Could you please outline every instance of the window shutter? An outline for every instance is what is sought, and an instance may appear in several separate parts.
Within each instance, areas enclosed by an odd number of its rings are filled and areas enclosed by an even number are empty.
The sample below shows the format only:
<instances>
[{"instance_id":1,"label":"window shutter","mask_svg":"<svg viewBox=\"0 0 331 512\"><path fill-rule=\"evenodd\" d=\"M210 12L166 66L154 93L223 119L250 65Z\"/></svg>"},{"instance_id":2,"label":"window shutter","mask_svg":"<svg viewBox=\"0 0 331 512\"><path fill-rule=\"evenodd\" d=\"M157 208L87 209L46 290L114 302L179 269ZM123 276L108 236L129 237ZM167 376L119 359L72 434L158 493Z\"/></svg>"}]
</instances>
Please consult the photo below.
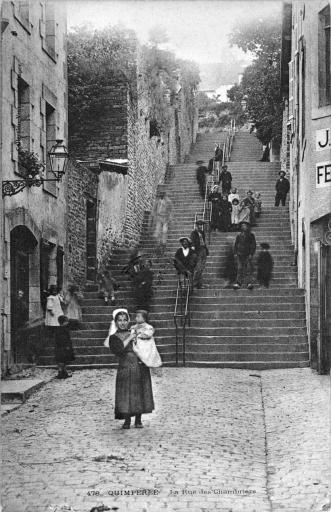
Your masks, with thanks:
<instances>
[{"instance_id":1,"label":"window shutter","mask_svg":"<svg viewBox=\"0 0 331 512\"><path fill-rule=\"evenodd\" d=\"M294 115L294 60L291 60L288 65L289 67L289 109L288 118L289 120L293 119Z\"/></svg>"}]
</instances>

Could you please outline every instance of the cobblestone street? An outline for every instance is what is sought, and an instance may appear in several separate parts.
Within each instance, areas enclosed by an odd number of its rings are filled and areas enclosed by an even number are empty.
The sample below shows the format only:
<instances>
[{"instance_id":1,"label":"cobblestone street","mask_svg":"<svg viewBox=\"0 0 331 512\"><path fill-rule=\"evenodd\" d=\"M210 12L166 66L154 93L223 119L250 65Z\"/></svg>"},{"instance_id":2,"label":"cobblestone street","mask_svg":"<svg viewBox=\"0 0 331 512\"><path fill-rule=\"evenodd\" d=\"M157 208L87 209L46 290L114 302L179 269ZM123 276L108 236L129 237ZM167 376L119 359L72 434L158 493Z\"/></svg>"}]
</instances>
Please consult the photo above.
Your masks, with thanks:
<instances>
[{"instance_id":1,"label":"cobblestone street","mask_svg":"<svg viewBox=\"0 0 331 512\"><path fill-rule=\"evenodd\" d=\"M164 368L161 375L153 375L156 410L152 415L143 417L145 429L122 431L120 422L113 419L115 370L92 370L77 372L67 381L51 381L18 409L3 418L3 512L45 512L66 510L89 512L93 506L104 504L114 510L135 512L167 510L257 512L285 510L298 512L331 510L327 498L330 418L329 399L329 379L312 373L310 369L276 370L265 372L251 372L243 370L197 369L186 368L178 369ZM136 491L142 489L152 491L155 495L114 496L115 491Z\"/></svg>"}]
</instances>

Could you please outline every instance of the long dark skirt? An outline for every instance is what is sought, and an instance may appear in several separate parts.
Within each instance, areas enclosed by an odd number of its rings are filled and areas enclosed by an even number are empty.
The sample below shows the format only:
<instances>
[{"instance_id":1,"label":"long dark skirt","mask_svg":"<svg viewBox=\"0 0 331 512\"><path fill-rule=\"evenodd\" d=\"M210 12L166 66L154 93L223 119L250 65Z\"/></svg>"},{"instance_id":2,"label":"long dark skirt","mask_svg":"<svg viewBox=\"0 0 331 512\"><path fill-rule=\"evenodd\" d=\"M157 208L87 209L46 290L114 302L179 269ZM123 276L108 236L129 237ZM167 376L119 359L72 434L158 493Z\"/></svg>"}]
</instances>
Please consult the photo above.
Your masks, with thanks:
<instances>
[{"instance_id":1,"label":"long dark skirt","mask_svg":"<svg viewBox=\"0 0 331 512\"><path fill-rule=\"evenodd\" d=\"M127 416L134 416L138 414L142 414L151 413L154 409L154 402L153 398L151 377L149 368L143 364L139 363L124 367L119 367L117 372L116 381L115 410L115 419L123 419Z\"/></svg>"},{"instance_id":2,"label":"long dark skirt","mask_svg":"<svg viewBox=\"0 0 331 512\"><path fill-rule=\"evenodd\" d=\"M217 202L212 202L211 205L211 215L210 228L213 230L220 229L220 213L219 204L218 206Z\"/></svg>"}]
</instances>

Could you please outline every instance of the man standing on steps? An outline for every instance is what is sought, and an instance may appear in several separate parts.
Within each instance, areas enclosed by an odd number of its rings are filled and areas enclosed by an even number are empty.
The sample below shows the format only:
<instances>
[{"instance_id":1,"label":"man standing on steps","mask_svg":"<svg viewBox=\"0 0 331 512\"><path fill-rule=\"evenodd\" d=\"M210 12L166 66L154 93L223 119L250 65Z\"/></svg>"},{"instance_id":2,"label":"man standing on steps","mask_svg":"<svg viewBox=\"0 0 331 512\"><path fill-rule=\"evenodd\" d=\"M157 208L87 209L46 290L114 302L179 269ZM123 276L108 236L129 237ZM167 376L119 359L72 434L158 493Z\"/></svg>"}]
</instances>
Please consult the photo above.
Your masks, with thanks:
<instances>
[{"instance_id":1,"label":"man standing on steps","mask_svg":"<svg viewBox=\"0 0 331 512\"><path fill-rule=\"evenodd\" d=\"M252 282L253 272L253 259L256 249L256 244L255 235L250 230L250 223L246 221L240 222L240 228L241 232L236 237L234 248L234 254L237 266L237 277L236 282L234 285L234 289L239 289L243 284L247 282L247 288L252 290L253 286Z\"/></svg>"},{"instance_id":2,"label":"man standing on steps","mask_svg":"<svg viewBox=\"0 0 331 512\"><path fill-rule=\"evenodd\" d=\"M194 287L201 289L202 287L202 276L206 263L207 257L209 253L203 229L205 222L201 220L198 220L194 231L192 231L190 238L192 242L192 248L195 253L197 258L197 262L195 268L193 282Z\"/></svg>"},{"instance_id":3,"label":"man standing on steps","mask_svg":"<svg viewBox=\"0 0 331 512\"><path fill-rule=\"evenodd\" d=\"M171 218L173 206L172 201L166 196L165 185L158 185L157 194L154 206L151 213L150 222L150 226L154 231L153 236L157 244L157 255L163 255L165 250L167 240L168 226Z\"/></svg>"},{"instance_id":4,"label":"man standing on steps","mask_svg":"<svg viewBox=\"0 0 331 512\"><path fill-rule=\"evenodd\" d=\"M287 193L288 193L290 189L290 185L289 181L285 176L285 172L280 170L279 174L280 178L279 178L276 183L276 187L275 206L278 207L281 201L283 207L284 205L285 207Z\"/></svg>"}]
</instances>

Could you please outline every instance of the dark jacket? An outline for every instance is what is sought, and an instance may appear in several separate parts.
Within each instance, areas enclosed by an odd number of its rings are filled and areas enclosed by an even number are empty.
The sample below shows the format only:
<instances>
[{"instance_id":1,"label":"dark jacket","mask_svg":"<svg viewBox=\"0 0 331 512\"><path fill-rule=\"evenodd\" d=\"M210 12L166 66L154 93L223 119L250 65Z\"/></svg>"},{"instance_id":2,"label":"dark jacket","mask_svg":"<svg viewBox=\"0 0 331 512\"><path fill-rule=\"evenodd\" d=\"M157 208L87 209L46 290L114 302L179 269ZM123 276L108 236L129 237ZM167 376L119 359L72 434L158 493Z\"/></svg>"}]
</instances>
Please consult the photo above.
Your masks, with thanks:
<instances>
[{"instance_id":1,"label":"dark jacket","mask_svg":"<svg viewBox=\"0 0 331 512\"><path fill-rule=\"evenodd\" d=\"M66 364L74 360L75 358L74 354L71 340L69 327L65 325L56 328L55 339L55 359L57 363L62 363Z\"/></svg>"},{"instance_id":2,"label":"dark jacket","mask_svg":"<svg viewBox=\"0 0 331 512\"><path fill-rule=\"evenodd\" d=\"M188 271L193 272L194 268L196 264L196 256L193 250L190 248L187 256L184 255L182 248L180 248L176 251L174 259L174 265L176 269L180 272Z\"/></svg>"},{"instance_id":3,"label":"dark jacket","mask_svg":"<svg viewBox=\"0 0 331 512\"><path fill-rule=\"evenodd\" d=\"M215 151L215 161L222 161L223 157L223 150L221 148L217 148Z\"/></svg>"},{"instance_id":4,"label":"dark jacket","mask_svg":"<svg viewBox=\"0 0 331 512\"><path fill-rule=\"evenodd\" d=\"M284 179L278 179L276 183L276 191L281 194L286 194L289 192L290 188L290 184L288 179L286 178L282 178Z\"/></svg>"},{"instance_id":5,"label":"dark jacket","mask_svg":"<svg viewBox=\"0 0 331 512\"><path fill-rule=\"evenodd\" d=\"M235 242L234 248L234 252L235 256L242 256L244 257L253 256L256 250L256 243L255 236L254 234L249 232L250 233L241 233L237 235Z\"/></svg>"},{"instance_id":6,"label":"dark jacket","mask_svg":"<svg viewBox=\"0 0 331 512\"><path fill-rule=\"evenodd\" d=\"M206 180L205 179L206 175L208 172L208 171L207 167L201 165L201 166L198 167L196 171L196 177L198 182Z\"/></svg>"},{"instance_id":7,"label":"dark jacket","mask_svg":"<svg viewBox=\"0 0 331 512\"><path fill-rule=\"evenodd\" d=\"M195 252L198 252L201 247L199 234L197 230L193 230L190 236L192 243L192 247L194 247ZM204 242L205 244L207 256L209 255L209 252L206 243L205 234L203 231L201 234Z\"/></svg>"},{"instance_id":8,"label":"dark jacket","mask_svg":"<svg viewBox=\"0 0 331 512\"><path fill-rule=\"evenodd\" d=\"M222 186L224 187L229 186L231 187L232 180L232 176L230 172L229 171L225 171L223 170L220 174L220 182L222 182Z\"/></svg>"}]
</instances>

